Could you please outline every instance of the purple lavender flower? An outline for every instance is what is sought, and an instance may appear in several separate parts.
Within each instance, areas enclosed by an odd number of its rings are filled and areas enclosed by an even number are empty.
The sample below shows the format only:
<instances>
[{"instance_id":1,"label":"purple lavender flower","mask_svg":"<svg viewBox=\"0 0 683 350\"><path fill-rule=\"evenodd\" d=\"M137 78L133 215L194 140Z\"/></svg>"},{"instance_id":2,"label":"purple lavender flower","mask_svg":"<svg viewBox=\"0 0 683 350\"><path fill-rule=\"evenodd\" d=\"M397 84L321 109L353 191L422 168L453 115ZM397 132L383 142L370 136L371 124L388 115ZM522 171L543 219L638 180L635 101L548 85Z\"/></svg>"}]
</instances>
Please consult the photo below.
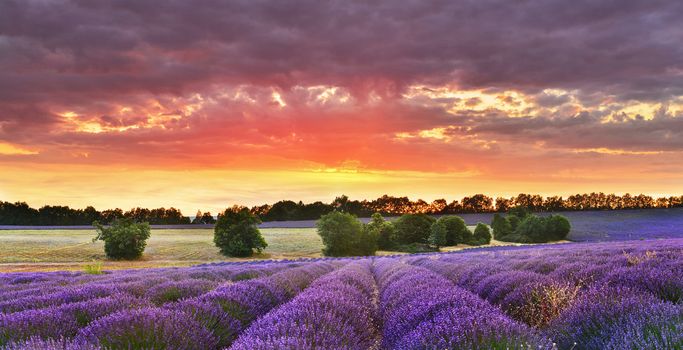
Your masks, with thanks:
<instances>
[{"instance_id":1,"label":"purple lavender flower","mask_svg":"<svg viewBox=\"0 0 683 350\"><path fill-rule=\"evenodd\" d=\"M375 283L369 268L369 260L364 262L351 264L319 279L290 302L276 309L257 321L240 336L231 349L280 349L284 348L299 349L367 349L372 347L378 340L374 327L376 315L376 307L374 301L376 290Z\"/></svg>"},{"instance_id":2,"label":"purple lavender flower","mask_svg":"<svg viewBox=\"0 0 683 350\"><path fill-rule=\"evenodd\" d=\"M183 312L156 308L147 308L143 309L122 311L99 319L80 331L76 338L77 341L85 341L109 349L176 349L180 350L205 349L212 349L217 347L217 339L213 334L190 316Z\"/></svg>"},{"instance_id":3,"label":"purple lavender flower","mask_svg":"<svg viewBox=\"0 0 683 350\"><path fill-rule=\"evenodd\" d=\"M683 321L683 309L679 306L659 300L653 295L625 287L601 287L590 290L586 293L549 326L548 332L558 344L560 349L568 349L575 346L581 349L605 349L608 345L613 348L628 349L633 347L619 347L622 336L624 343L636 344L648 341L661 344L672 342L675 337L675 331L680 328ZM647 348L658 348L648 345Z\"/></svg>"}]
</instances>

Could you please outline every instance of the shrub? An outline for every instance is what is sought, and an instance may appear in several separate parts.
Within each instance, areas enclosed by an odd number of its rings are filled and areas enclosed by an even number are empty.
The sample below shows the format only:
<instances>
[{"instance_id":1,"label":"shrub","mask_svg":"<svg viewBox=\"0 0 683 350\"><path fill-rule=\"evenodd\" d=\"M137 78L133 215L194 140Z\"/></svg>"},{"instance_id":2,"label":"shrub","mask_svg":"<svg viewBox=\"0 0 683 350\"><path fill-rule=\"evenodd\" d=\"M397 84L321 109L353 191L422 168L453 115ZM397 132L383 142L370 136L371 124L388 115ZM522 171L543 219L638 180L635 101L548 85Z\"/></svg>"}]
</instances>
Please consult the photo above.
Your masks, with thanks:
<instances>
[{"instance_id":1,"label":"shrub","mask_svg":"<svg viewBox=\"0 0 683 350\"><path fill-rule=\"evenodd\" d=\"M485 245L490 243L491 239L491 235L490 230L488 226L482 223L478 223L474 231L473 237L471 243L473 245Z\"/></svg>"},{"instance_id":2,"label":"shrub","mask_svg":"<svg viewBox=\"0 0 683 350\"><path fill-rule=\"evenodd\" d=\"M113 259L136 259L141 257L146 245L146 241L150 236L150 227L148 223L137 223L129 218L121 218L113 221L109 227L105 227L96 221L92 223L97 232L97 236L93 240L93 242L100 240L104 241L104 248L106 256Z\"/></svg>"},{"instance_id":3,"label":"shrub","mask_svg":"<svg viewBox=\"0 0 683 350\"><path fill-rule=\"evenodd\" d=\"M391 222L384 220L380 213L375 213L371 216L371 220L365 227L365 229L373 232L373 235L377 237L377 249L387 250L395 248L395 230L394 226Z\"/></svg>"},{"instance_id":4,"label":"shrub","mask_svg":"<svg viewBox=\"0 0 683 350\"><path fill-rule=\"evenodd\" d=\"M571 229L571 225L569 221L566 217L559 215L552 215L547 218L547 235L549 240L562 240L566 239Z\"/></svg>"},{"instance_id":5,"label":"shrub","mask_svg":"<svg viewBox=\"0 0 683 350\"><path fill-rule=\"evenodd\" d=\"M546 233L546 225L545 219L534 215L526 217L519 225L515 232L517 234L522 235L528 237L531 242L537 243L544 242L545 237Z\"/></svg>"},{"instance_id":6,"label":"shrub","mask_svg":"<svg viewBox=\"0 0 683 350\"><path fill-rule=\"evenodd\" d=\"M429 244L438 248L447 245L447 239L446 237L447 233L447 229L445 225L440 221L436 221L431 227L431 232L429 238Z\"/></svg>"},{"instance_id":7,"label":"shrub","mask_svg":"<svg viewBox=\"0 0 683 350\"><path fill-rule=\"evenodd\" d=\"M510 224L513 233L516 231L519 226L521 222L521 220L519 217L512 215L510 215L506 217L506 219Z\"/></svg>"},{"instance_id":8,"label":"shrub","mask_svg":"<svg viewBox=\"0 0 683 350\"><path fill-rule=\"evenodd\" d=\"M498 213L494 214L491 226L493 230L493 236L495 239L499 239L502 237L512 234L513 232L512 226L509 220Z\"/></svg>"},{"instance_id":9,"label":"shrub","mask_svg":"<svg viewBox=\"0 0 683 350\"><path fill-rule=\"evenodd\" d=\"M222 254L227 256L242 257L248 257L252 255L255 248L259 253L268 246L257 227L260 222L259 218L250 212L248 208L236 206L232 208L226 209L224 213L219 216L214 229L214 242Z\"/></svg>"},{"instance_id":10,"label":"shrub","mask_svg":"<svg viewBox=\"0 0 683 350\"><path fill-rule=\"evenodd\" d=\"M515 233L524 236L528 237L529 241L536 243L540 243L562 239L566 238L570 230L570 226L569 222L564 216L554 215L545 218L532 215L525 218L520 224Z\"/></svg>"},{"instance_id":11,"label":"shrub","mask_svg":"<svg viewBox=\"0 0 683 350\"><path fill-rule=\"evenodd\" d=\"M396 232L396 243L400 244L421 243L427 243L431 230L431 225L436 221L434 218L424 214L405 214L395 221L394 225Z\"/></svg>"},{"instance_id":12,"label":"shrub","mask_svg":"<svg viewBox=\"0 0 683 350\"><path fill-rule=\"evenodd\" d=\"M418 243L410 243L412 244L399 245L395 246L394 250L399 252L403 252L413 254L418 253L437 252L440 250L428 244Z\"/></svg>"},{"instance_id":13,"label":"shrub","mask_svg":"<svg viewBox=\"0 0 683 350\"><path fill-rule=\"evenodd\" d=\"M458 216L451 215L447 216L443 216L434 223L445 228L445 239L446 243L445 246L451 246L466 242L466 238L471 234L467 227L464 220ZM433 224L431 228L436 228Z\"/></svg>"},{"instance_id":14,"label":"shrub","mask_svg":"<svg viewBox=\"0 0 683 350\"><path fill-rule=\"evenodd\" d=\"M375 230L366 228L353 214L334 211L322 216L316 223L318 233L321 237L324 245L323 254L327 256L352 256L373 255L377 248L377 236Z\"/></svg>"}]
</instances>

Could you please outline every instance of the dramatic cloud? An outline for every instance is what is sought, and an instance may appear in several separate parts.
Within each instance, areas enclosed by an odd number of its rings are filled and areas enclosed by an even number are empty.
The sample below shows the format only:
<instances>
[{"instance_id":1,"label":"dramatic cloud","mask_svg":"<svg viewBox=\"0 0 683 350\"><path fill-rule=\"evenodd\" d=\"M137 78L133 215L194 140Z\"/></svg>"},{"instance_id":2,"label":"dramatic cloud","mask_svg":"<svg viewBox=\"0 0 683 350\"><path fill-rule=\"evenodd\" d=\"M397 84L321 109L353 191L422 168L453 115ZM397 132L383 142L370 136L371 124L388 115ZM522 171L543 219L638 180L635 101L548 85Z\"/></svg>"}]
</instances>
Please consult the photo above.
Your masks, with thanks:
<instances>
[{"instance_id":1,"label":"dramatic cloud","mask_svg":"<svg viewBox=\"0 0 683 350\"><path fill-rule=\"evenodd\" d=\"M589 182L598 189L620 175L624 191L665 191L673 175L683 170L683 65L682 27L683 5L680 1L360 1L101 1L12 0L0 2L0 170L6 170L1 195L22 197L8 169L45 174L44 169L63 169L65 175L77 166L91 167L96 174L111 168L174 171L202 169L271 172L283 171L368 173L384 178L447 173L484 182L529 181L552 193L557 181ZM638 180L645 174L663 186L651 189ZM403 187L386 187L381 190L412 191L409 179ZM516 182L514 191L528 191L526 185ZM340 185L327 191L353 191Z\"/></svg>"}]
</instances>

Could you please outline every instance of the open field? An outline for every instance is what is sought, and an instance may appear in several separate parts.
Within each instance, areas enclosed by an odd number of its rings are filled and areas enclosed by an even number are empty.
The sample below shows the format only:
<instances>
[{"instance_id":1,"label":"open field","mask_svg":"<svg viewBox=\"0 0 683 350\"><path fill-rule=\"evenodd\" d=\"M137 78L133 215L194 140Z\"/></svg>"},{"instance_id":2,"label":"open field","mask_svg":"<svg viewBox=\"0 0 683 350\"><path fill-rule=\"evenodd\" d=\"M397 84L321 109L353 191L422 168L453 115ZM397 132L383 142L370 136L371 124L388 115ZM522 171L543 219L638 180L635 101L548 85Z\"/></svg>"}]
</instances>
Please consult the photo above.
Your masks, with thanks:
<instances>
[{"instance_id":1,"label":"open field","mask_svg":"<svg viewBox=\"0 0 683 350\"><path fill-rule=\"evenodd\" d=\"M680 349L683 345L683 279L683 239L622 242L584 243L523 247L496 247L450 253L363 258L309 259L296 262L225 262L185 268L116 271L103 274L67 273L24 273L0 274L0 349L63 349L128 348L132 341L135 348L194 349L308 349L313 341L319 349L491 349Z\"/></svg>"},{"instance_id":2,"label":"open field","mask_svg":"<svg viewBox=\"0 0 683 350\"><path fill-rule=\"evenodd\" d=\"M51 270L80 269L84 263L88 263L94 260L105 260L102 241L91 243L95 234L94 230L1 230L0 235L0 271ZM168 266L185 266L213 261L231 260L220 255L213 243L213 230L209 229L180 230L162 229L153 230L142 260L131 262L105 262L105 268L157 267ZM251 259L286 259L308 257L318 257L322 248L322 242L314 229L288 229L262 229L262 233L269 245L265 252Z\"/></svg>"},{"instance_id":3,"label":"open field","mask_svg":"<svg viewBox=\"0 0 683 350\"><path fill-rule=\"evenodd\" d=\"M179 230L167 229L153 230L142 259L138 261L110 261L105 258L102 241L93 243L91 240L95 233L91 230L0 230L0 272L38 271L80 270L94 261L102 262L104 270L119 269L182 266L219 261L242 261L247 260L313 258L321 257L322 242L314 228L266 228L261 231L269 246L264 252L251 258L227 258L219 254L218 250L213 243L213 229L185 229ZM472 248L466 245L459 245L455 247L445 247L443 251L451 251ZM513 245L517 244L492 240L491 246ZM397 254L394 252L387 252L379 251L378 255Z\"/></svg>"}]
</instances>

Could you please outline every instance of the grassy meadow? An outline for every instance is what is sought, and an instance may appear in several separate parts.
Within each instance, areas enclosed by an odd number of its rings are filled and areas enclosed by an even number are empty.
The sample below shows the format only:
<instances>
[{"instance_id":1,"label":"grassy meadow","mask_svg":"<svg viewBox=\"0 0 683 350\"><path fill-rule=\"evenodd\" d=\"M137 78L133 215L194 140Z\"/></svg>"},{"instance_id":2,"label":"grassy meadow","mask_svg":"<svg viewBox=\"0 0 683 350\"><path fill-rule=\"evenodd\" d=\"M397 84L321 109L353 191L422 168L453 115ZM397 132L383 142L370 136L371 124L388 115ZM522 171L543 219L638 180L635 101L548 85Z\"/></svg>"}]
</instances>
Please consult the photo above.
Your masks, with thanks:
<instances>
[{"instance_id":1,"label":"grassy meadow","mask_svg":"<svg viewBox=\"0 0 683 350\"><path fill-rule=\"evenodd\" d=\"M94 230L0 230L0 272L20 271L79 269L93 261L104 261L104 269L123 268L178 266L184 266L213 261L240 260L223 257L213 244L213 229L153 229L142 259L138 261L106 261L102 241L93 243L92 239L95 235ZM319 257L322 247L322 242L314 228L269 228L260 230L268 243L268 248L262 253L250 259L280 259L310 257Z\"/></svg>"},{"instance_id":2,"label":"grassy meadow","mask_svg":"<svg viewBox=\"0 0 683 350\"><path fill-rule=\"evenodd\" d=\"M101 263L104 270L117 269L159 267L187 266L209 262L246 260L244 258L229 258L222 256L213 244L213 229L153 229L142 259L135 261L117 261L107 260L104 253L102 241L91 242L95 234L94 230L58 229L56 230L0 230L0 272L77 270L83 270L89 265ZM288 259L321 257L322 242L315 228L261 228L261 232L269 247L260 254L256 254L247 260L262 259ZM442 251L449 251L470 248L466 244L453 247L444 247ZM491 245L519 245L517 244L492 240ZM377 255L397 254L396 252L378 251Z\"/></svg>"}]
</instances>

